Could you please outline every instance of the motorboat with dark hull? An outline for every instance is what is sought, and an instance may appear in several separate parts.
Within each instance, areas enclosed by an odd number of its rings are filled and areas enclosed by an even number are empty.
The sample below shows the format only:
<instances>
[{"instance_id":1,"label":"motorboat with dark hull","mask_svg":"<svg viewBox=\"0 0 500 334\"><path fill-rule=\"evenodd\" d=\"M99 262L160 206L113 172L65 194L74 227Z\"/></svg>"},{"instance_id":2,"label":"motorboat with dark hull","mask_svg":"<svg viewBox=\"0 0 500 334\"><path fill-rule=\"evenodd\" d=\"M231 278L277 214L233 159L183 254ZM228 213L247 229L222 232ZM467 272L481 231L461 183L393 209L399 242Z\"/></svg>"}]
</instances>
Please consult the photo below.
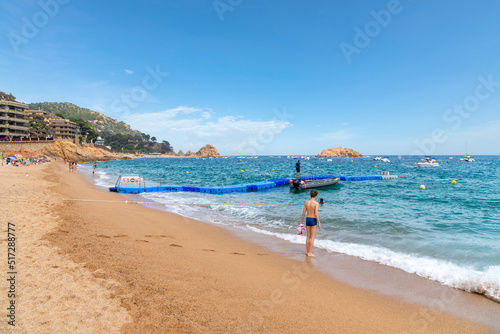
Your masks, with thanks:
<instances>
[{"instance_id":1,"label":"motorboat with dark hull","mask_svg":"<svg viewBox=\"0 0 500 334\"><path fill-rule=\"evenodd\" d=\"M304 181L298 178L293 180L292 181L289 185L291 189L299 189L303 190L307 189L316 188L334 185L340 181L340 177L330 177L332 178L327 178L315 180L306 180Z\"/></svg>"}]
</instances>

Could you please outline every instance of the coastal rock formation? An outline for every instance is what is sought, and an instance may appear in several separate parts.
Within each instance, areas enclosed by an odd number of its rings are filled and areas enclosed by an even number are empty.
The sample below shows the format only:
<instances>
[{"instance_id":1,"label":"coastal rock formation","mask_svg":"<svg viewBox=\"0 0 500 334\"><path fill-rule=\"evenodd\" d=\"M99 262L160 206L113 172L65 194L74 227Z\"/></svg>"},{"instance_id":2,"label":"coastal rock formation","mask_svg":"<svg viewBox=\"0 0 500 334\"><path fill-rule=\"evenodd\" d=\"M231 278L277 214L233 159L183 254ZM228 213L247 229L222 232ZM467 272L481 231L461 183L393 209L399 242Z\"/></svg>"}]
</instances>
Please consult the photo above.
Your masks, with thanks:
<instances>
[{"instance_id":1,"label":"coastal rock formation","mask_svg":"<svg viewBox=\"0 0 500 334\"><path fill-rule=\"evenodd\" d=\"M215 147L209 144L208 144L203 147L197 152L195 153L190 150L184 155L187 157L221 157L221 155L220 155Z\"/></svg>"},{"instance_id":2,"label":"coastal rock formation","mask_svg":"<svg viewBox=\"0 0 500 334\"><path fill-rule=\"evenodd\" d=\"M70 160L79 163L97 161L106 161L111 160L126 159L111 152L92 147L82 147L70 142L56 142L51 146L43 150L43 154L54 157L57 157Z\"/></svg>"},{"instance_id":3,"label":"coastal rock formation","mask_svg":"<svg viewBox=\"0 0 500 334\"><path fill-rule=\"evenodd\" d=\"M342 147L332 147L334 148L325 149L320 153L315 156L318 157L362 157L362 153L355 151L351 149L347 149Z\"/></svg>"},{"instance_id":4,"label":"coastal rock formation","mask_svg":"<svg viewBox=\"0 0 500 334\"><path fill-rule=\"evenodd\" d=\"M177 154L177 156L185 156L184 152L181 150L179 150Z\"/></svg>"},{"instance_id":5,"label":"coastal rock formation","mask_svg":"<svg viewBox=\"0 0 500 334\"><path fill-rule=\"evenodd\" d=\"M203 157L221 157L221 155L220 155L215 147L209 144L207 144L199 150L196 154L196 156Z\"/></svg>"}]
</instances>

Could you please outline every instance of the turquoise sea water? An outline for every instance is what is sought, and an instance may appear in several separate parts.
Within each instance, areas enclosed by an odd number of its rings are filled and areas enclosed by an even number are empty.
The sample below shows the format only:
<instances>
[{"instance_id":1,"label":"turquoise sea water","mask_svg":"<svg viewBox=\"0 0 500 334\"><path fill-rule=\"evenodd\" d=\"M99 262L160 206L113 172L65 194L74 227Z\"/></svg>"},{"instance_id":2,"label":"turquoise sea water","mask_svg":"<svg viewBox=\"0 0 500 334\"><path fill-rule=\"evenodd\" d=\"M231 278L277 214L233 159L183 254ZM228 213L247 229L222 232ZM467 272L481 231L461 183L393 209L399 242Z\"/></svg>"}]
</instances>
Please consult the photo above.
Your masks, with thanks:
<instances>
[{"instance_id":1,"label":"turquoise sea water","mask_svg":"<svg viewBox=\"0 0 500 334\"><path fill-rule=\"evenodd\" d=\"M401 160L392 155L390 163L372 161L371 157L357 158L335 158L331 161L313 157L308 161L301 159L303 175L380 175L381 170L402 177L392 180L345 182L319 190L319 196L325 200L319 211L322 227L318 232L315 246L330 252L338 252L387 265L460 289L483 294L500 303L500 161L498 156L480 156L472 163L458 161L458 157L435 157L441 166L434 168L419 168L414 164L420 157L403 156ZM302 211L302 205L278 206L253 206L248 204L290 203L305 202L309 197L308 191L292 191L287 187L278 187L273 189L250 193L239 193L227 195L214 195L195 193L152 193L140 194L146 199L164 203L243 204L239 206L205 206L167 205L166 210L203 221L239 227L294 243L305 243L305 237L297 235L296 230ZM118 176L142 176L148 185L163 183L188 186L221 186L296 175L294 158L261 156L257 158L155 159L141 159L97 163L96 183L103 186L114 186ZM92 164L83 165L83 171L89 172ZM425 185L426 190L419 190L420 185ZM458 185L452 186L451 181L456 180Z\"/></svg>"}]
</instances>

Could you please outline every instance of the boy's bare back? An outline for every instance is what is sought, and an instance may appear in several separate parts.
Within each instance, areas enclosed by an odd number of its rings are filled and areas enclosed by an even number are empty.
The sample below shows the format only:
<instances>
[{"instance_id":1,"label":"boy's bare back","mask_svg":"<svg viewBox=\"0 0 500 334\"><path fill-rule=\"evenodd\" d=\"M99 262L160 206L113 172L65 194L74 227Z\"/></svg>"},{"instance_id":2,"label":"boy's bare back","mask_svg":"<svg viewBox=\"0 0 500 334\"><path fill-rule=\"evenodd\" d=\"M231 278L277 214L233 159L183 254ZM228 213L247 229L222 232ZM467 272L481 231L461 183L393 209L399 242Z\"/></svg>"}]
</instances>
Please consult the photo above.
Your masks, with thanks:
<instances>
[{"instance_id":1,"label":"boy's bare back","mask_svg":"<svg viewBox=\"0 0 500 334\"><path fill-rule=\"evenodd\" d=\"M314 198L309 199L311 200L306 201L304 205L307 212L307 217L312 218L318 218L318 209L319 205L315 200Z\"/></svg>"}]
</instances>

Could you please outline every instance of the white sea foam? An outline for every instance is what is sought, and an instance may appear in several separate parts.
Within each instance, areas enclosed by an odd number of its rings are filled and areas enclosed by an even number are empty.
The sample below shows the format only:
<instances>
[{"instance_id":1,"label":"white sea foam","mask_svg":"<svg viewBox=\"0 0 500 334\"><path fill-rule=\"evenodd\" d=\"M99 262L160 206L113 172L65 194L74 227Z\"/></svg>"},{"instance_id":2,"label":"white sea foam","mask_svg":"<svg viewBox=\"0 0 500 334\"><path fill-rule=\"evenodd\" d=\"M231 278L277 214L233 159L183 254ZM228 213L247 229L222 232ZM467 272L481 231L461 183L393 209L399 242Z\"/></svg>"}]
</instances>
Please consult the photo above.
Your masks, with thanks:
<instances>
[{"instance_id":1,"label":"white sea foam","mask_svg":"<svg viewBox=\"0 0 500 334\"><path fill-rule=\"evenodd\" d=\"M345 243L324 239L315 240L315 246L326 250L330 252L335 252L357 257L365 260L372 261L406 271L431 280L437 281L445 285L470 292L482 294L495 301L500 302L500 266L490 266L484 271L480 271L469 268L461 267L450 262L410 254L398 253L388 249L380 247L349 243ZM276 237L297 244L305 244L305 236L293 234L274 232L260 229L253 226L247 225L248 229L254 232Z\"/></svg>"}]
</instances>

